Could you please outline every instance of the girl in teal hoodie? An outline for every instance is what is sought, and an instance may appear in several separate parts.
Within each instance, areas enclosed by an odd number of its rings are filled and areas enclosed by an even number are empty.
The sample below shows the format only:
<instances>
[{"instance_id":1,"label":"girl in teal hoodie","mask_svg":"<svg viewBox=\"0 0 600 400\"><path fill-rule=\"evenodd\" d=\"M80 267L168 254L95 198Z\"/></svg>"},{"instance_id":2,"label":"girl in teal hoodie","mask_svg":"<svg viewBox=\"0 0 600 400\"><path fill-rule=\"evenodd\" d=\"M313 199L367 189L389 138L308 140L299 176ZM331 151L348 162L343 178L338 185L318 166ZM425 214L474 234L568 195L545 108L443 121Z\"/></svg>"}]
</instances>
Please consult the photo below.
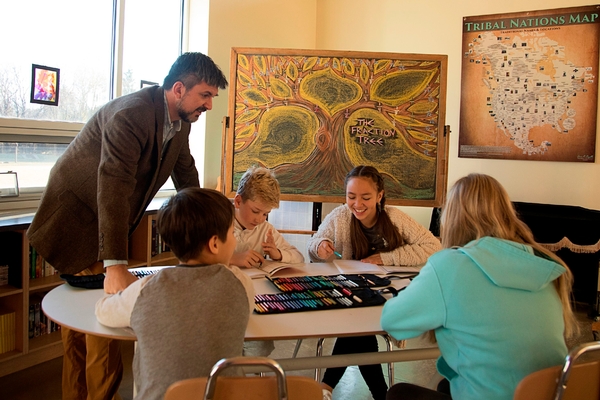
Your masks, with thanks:
<instances>
[{"instance_id":1,"label":"girl in teal hoodie","mask_svg":"<svg viewBox=\"0 0 600 400\"><path fill-rule=\"evenodd\" d=\"M410 338L428 332L430 338L437 341L442 354L437 363L438 372L450 381L450 397L431 391L431 398L451 398L458 400L510 400L519 381L531 372L562 363L568 351L564 338L574 332L576 325L569 301L572 282L572 275L567 266L556 256L534 241L531 231L517 216L506 192L497 180L487 175L472 174L459 180L449 192L441 217L441 235L443 250L431 256L419 274L405 290L386 302L382 314L381 322L383 329L399 340ZM391 388L387 398L407 398L407 392L427 396L429 390L408 384L398 384Z\"/></svg>"}]
</instances>

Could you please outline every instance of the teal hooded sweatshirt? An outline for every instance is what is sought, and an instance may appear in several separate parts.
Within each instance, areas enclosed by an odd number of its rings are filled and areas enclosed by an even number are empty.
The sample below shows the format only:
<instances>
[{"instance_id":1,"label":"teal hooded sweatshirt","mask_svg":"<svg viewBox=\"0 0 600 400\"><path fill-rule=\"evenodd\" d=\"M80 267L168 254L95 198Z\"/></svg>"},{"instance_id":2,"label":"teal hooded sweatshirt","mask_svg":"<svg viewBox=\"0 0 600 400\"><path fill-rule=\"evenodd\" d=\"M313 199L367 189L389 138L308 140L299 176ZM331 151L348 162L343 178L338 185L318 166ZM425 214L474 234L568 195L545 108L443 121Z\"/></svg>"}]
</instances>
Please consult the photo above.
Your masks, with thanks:
<instances>
[{"instance_id":1,"label":"teal hooded sweatshirt","mask_svg":"<svg viewBox=\"0 0 600 400\"><path fill-rule=\"evenodd\" d=\"M561 302L553 283L565 270L563 266L549 259L535 255L531 246L489 237L484 237L459 248L446 249L431 256L419 274L406 289L385 303L381 319L382 328L397 340L415 337L433 329L442 355L437 362L438 372L449 380L453 400L510 400L518 383L529 373L562 363L568 351L563 337L564 325Z\"/></svg>"}]
</instances>

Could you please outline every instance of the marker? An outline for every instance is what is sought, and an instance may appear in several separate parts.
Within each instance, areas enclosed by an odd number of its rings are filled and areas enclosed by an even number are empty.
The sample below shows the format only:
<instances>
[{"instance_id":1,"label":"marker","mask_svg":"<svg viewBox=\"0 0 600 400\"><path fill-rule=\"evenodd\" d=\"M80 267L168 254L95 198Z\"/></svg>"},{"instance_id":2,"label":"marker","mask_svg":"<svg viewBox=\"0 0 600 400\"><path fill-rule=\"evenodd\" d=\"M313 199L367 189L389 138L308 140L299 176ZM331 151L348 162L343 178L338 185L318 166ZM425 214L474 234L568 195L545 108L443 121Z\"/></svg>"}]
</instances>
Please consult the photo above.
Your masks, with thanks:
<instances>
[{"instance_id":1,"label":"marker","mask_svg":"<svg viewBox=\"0 0 600 400\"><path fill-rule=\"evenodd\" d=\"M370 284L374 286L375 284L374 282L362 275L359 275L360 277Z\"/></svg>"},{"instance_id":2,"label":"marker","mask_svg":"<svg viewBox=\"0 0 600 400\"><path fill-rule=\"evenodd\" d=\"M345 294L352 297L354 300L360 303L362 303L362 300L357 296L352 293L349 289L343 287L342 292Z\"/></svg>"},{"instance_id":3,"label":"marker","mask_svg":"<svg viewBox=\"0 0 600 400\"><path fill-rule=\"evenodd\" d=\"M339 252L335 251L332 253L337 257L341 259L342 257L342 256Z\"/></svg>"}]
</instances>

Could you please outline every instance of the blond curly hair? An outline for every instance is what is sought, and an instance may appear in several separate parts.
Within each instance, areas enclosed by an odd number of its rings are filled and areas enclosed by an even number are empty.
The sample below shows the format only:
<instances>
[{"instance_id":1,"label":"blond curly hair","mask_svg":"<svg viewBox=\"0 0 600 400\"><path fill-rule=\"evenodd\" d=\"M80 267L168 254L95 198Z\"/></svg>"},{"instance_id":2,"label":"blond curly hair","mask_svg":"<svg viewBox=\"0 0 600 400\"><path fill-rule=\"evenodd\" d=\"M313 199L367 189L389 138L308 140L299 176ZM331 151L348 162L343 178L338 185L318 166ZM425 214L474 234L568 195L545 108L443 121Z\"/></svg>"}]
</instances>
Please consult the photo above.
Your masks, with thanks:
<instances>
[{"instance_id":1,"label":"blond curly hair","mask_svg":"<svg viewBox=\"0 0 600 400\"><path fill-rule=\"evenodd\" d=\"M280 199L280 186L272 171L264 167L252 166L244 173L239 182L237 190L237 194L240 195L243 201L249 200L262 202L267 206L271 208L278 208Z\"/></svg>"}]
</instances>

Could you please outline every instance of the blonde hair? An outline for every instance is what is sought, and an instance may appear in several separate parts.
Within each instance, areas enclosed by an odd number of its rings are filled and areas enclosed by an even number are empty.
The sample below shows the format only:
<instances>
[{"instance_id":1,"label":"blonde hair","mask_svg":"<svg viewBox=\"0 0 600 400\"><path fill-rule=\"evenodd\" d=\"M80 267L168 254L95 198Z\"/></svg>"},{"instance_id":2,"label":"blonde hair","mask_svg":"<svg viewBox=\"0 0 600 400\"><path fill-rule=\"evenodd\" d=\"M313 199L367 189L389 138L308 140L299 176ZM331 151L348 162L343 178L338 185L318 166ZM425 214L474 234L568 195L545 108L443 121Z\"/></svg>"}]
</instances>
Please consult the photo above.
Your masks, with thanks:
<instances>
[{"instance_id":1,"label":"blonde hair","mask_svg":"<svg viewBox=\"0 0 600 400\"><path fill-rule=\"evenodd\" d=\"M269 207L274 208L279 208L280 192L280 186L273 172L267 168L254 166L245 171L238 184L237 192L241 197L243 201L249 200L262 202Z\"/></svg>"},{"instance_id":2,"label":"blonde hair","mask_svg":"<svg viewBox=\"0 0 600 400\"><path fill-rule=\"evenodd\" d=\"M527 225L519 219L506 191L500 183L492 177L484 174L470 174L458 180L449 191L440 219L441 226L440 233L442 245L446 249L455 246L463 246L474 240L487 236L508 240L528 245L564 267L566 272L562 274L553 282L557 291L562 304L565 327L565 336L569 337L579 330L572 309L570 300L573 281L573 276L569 268L559 257L536 242L531 231Z\"/></svg>"}]
</instances>

